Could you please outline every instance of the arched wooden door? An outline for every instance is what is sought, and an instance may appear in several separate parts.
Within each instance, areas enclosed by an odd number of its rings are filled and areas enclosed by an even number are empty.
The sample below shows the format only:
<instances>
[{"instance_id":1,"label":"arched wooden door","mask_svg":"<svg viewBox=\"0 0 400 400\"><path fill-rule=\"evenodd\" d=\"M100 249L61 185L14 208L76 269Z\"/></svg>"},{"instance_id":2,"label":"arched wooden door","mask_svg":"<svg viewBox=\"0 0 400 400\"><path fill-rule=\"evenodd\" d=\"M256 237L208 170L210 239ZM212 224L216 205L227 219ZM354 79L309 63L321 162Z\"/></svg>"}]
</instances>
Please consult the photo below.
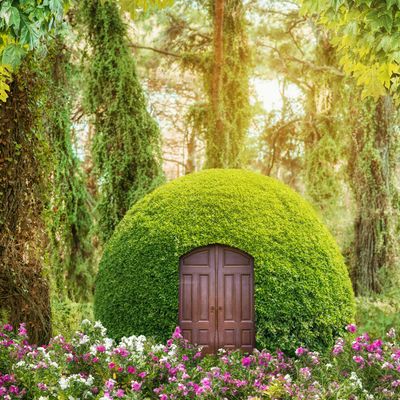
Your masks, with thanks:
<instances>
[{"instance_id":1,"label":"arched wooden door","mask_svg":"<svg viewBox=\"0 0 400 400\"><path fill-rule=\"evenodd\" d=\"M179 324L182 330L183 336L192 343L204 346L203 353L215 353L219 348L240 349L247 352L251 352L255 346L254 297L253 258L247 254L239 250L220 245L211 245L206 247L198 248L180 258L180 268Z\"/></svg>"}]
</instances>

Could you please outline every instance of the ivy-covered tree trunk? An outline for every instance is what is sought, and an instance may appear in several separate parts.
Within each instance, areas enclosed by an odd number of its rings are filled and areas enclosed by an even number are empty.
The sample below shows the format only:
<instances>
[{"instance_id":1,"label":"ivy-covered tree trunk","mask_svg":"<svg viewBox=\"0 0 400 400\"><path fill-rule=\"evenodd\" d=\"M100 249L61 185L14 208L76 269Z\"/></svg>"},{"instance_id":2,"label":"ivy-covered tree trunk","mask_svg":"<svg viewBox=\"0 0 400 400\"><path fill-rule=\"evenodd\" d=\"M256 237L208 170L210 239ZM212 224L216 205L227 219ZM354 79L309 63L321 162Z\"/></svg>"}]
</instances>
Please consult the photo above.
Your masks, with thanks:
<instances>
[{"instance_id":1,"label":"ivy-covered tree trunk","mask_svg":"<svg viewBox=\"0 0 400 400\"><path fill-rule=\"evenodd\" d=\"M210 69L209 100L210 115L206 132L206 167L211 168L236 168L242 165L242 154L250 118L249 91L249 68L250 58L245 25L245 9L242 0L212 0L211 5L214 23L214 40L212 65Z\"/></svg>"},{"instance_id":2,"label":"ivy-covered tree trunk","mask_svg":"<svg viewBox=\"0 0 400 400\"><path fill-rule=\"evenodd\" d=\"M81 2L82 20L87 28L87 39L91 48L87 68L87 85L85 94L87 110L94 118L95 134L93 140L93 159L99 187L99 197L97 206L99 235L103 242L110 237L115 227L132 205L144 195L152 190L162 182L160 134L158 126L147 110L145 96L137 76L135 62L128 43L126 28L121 18L116 0L85 0Z\"/></svg>"},{"instance_id":3,"label":"ivy-covered tree trunk","mask_svg":"<svg viewBox=\"0 0 400 400\"><path fill-rule=\"evenodd\" d=\"M352 136L352 146L351 157L349 161L349 173L356 202L356 207L354 251L352 274L354 288L357 294L380 291L384 285L384 279L398 261L398 240L396 234L398 215L397 202L398 198L395 179L398 151L398 133L395 128L396 112L390 96L384 96L379 99L377 103L370 101L358 113L359 121Z\"/></svg>"},{"instance_id":4,"label":"ivy-covered tree trunk","mask_svg":"<svg viewBox=\"0 0 400 400\"><path fill-rule=\"evenodd\" d=\"M46 185L47 171L45 167L48 156L44 135L40 126L42 82L37 72L38 68L34 61L26 59L18 73L14 75L7 101L0 105L0 270L0 309L11 323L16 326L23 322L27 324L30 342L44 344L51 338L51 318L48 283L43 274L44 252L46 245L46 231L43 219L43 214L47 190Z\"/></svg>"}]
</instances>

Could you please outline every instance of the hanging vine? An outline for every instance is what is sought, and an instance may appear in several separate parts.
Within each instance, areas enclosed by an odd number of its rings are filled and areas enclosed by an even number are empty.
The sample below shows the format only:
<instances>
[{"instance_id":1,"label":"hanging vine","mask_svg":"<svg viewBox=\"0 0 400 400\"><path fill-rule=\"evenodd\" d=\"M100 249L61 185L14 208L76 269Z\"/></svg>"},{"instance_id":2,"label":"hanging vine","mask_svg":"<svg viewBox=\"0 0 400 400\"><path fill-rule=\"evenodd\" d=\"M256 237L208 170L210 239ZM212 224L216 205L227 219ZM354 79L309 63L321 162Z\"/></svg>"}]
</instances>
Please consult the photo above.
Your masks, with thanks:
<instances>
[{"instance_id":1,"label":"hanging vine","mask_svg":"<svg viewBox=\"0 0 400 400\"><path fill-rule=\"evenodd\" d=\"M89 59L87 67L86 109L92 115L96 132L93 141L93 158L100 191L97 207L99 235L104 242L109 238L115 227L133 203L160 184L163 180L160 162L160 132L157 124L146 109L146 99L137 76L135 62L126 38L126 28L121 18L117 4L114 0L83 0L81 6L81 17L87 28L87 40L90 46Z\"/></svg>"},{"instance_id":2,"label":"hanging vine","mask_svg":"<svg viewBox=\"0 0 400 400\"><path fill-rule=\"evenodd\" d=\"M91 200L86 189L80 163L73 148L71 119L72 91L73 71L69 59L69 51L64 45L61 38L57 38L51 45L44 67L48 65L48 76L47 83L45 125L51 148L52 157L51 162L53 168L50 174L51 185L46 219L49 235L50 270L53 278L56 293L60 299L67 298L74 301L87 301L91 296L94 276L93 261L93 247L91 243L92 216L90 211L92 207Z\"/></svg>"}]
</instances>

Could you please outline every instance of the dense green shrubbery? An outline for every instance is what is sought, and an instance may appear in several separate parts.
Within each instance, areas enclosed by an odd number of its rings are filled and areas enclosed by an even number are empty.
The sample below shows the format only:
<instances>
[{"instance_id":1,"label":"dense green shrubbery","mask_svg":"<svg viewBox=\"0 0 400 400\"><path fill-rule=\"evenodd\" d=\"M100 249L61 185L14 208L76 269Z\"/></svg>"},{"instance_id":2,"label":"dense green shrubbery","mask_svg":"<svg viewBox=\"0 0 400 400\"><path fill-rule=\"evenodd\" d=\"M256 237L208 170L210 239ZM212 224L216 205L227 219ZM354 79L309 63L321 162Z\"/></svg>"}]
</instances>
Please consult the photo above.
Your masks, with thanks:
<instances>
[{"instance_id":1,"label":"dense green shrubbery","mask_svg":"<svg viewBox=\"0 0 400 400\"><path fill-rule=\"evenodd\" d=\"M342 257L334 241L309 204L288 187L271 178L241 170L208 170L173 181L159 188L136 204L120 223L106 248L100 267L95 297L95 316L101 320L108 329L111 336L118 338L124 335L139 334L153 335L160 340L167 338L178 322L179 257L197 247L218 243L241 249L254 257L255 269L255 298L257 345L269 348L277 347L291 351L301 344L319 350L331 345L344 326L354 318L354 303L351 285Z\"/></svg>"}]
</instances>

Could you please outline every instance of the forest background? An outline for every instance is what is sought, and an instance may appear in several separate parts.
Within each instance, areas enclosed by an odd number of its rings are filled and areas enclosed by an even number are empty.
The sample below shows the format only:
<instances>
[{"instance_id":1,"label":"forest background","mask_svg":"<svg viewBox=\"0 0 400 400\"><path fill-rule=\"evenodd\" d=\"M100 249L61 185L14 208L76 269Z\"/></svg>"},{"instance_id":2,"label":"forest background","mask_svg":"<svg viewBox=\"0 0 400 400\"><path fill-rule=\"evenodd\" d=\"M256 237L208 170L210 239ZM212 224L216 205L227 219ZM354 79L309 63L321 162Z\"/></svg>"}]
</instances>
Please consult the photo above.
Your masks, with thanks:
<instances>
[{"instance_id":1,"label":"forest background","mask_svg":"<svg viewBox=\"0 0 400 400\"><path fill-rule=\"evenodd\" d=\"M245 168L278 178L308 198L335 237L346 260L357 298L357 323L377 336L400 324L399 251L399 118L398 111L400 6L397 1L347 0L270 1L266 0L136 0L83 0L78 2L57 0L2 0L0 8L0 319L16 324L26 321L31 340L43 344L54 334L72 332L83 318L92 318L92 299L98 262L108 238L131 205L165 181L206 168Z\"/></svg>"}]
</instances>

